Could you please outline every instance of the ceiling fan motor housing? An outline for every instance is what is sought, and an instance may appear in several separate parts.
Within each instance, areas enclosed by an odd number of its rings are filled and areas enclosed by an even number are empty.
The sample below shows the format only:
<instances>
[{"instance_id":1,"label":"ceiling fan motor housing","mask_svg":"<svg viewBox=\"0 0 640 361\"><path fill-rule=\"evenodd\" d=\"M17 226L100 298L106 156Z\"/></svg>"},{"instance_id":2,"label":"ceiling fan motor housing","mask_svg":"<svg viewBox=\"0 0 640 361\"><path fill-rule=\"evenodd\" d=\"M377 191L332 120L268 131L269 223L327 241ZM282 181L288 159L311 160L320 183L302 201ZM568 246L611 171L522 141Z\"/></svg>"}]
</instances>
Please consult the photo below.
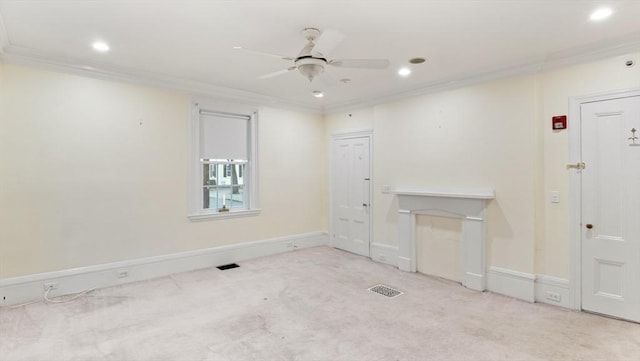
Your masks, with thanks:
<instances>
[{"instance_id":1,"label":"ceiling fan motor housing","mask_svg":"<svg viewBox=\"0 0 640 361\"><path fill-rule=\"evenodd\" d=\"M313 28L305 28L302 32L303 37L307 40L307 41L312 42L319 37L321 33L319 29Z\"/></svg>"}]
</instances>

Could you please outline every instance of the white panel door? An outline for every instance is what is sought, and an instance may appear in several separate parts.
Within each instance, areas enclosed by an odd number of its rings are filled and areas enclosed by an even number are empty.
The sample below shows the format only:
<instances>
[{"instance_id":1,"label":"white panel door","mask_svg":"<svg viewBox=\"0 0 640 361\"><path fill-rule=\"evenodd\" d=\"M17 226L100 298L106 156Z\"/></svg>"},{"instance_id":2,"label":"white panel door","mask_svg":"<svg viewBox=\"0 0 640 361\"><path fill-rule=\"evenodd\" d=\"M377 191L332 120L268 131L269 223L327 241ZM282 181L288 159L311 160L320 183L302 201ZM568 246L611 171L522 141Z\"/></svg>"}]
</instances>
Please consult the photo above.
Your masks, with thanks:
<instances>
[{"instance_id":1,"label":"white panel door","mask_svg":"<svg viewBox=\"0 0 640 361\"><path fill-rule=\"evenodd\" d=\"M331 197L332 201L332 244L336 247L354 253L366 256L370 255L370 138L365 136L360 138L335 139L333 143L333 160Z\"/></svg>"},{"instance_id":2,"label":"white panel door","mask_svg":"<svg viewBox=\"0 0 640 361\"><path fill-rule=\"evenodd\" d=\"M582 173L582 204L581 208L582 226L581 240L582 258L582 309L634 321L640 321L640 146L630 146L633 128L640 132L640 96L581 104L582 160L586 165Z\"/></svg>"}]
</instances>

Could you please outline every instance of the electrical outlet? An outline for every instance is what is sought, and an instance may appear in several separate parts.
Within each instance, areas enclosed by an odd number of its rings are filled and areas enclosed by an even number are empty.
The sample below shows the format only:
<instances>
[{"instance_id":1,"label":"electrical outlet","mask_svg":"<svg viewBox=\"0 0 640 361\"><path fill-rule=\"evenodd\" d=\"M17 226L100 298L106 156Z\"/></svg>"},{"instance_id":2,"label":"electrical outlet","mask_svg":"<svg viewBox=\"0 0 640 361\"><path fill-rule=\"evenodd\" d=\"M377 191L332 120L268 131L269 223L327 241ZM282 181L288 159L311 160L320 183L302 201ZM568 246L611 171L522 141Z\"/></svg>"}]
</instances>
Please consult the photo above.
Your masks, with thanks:
<instances>
[{"instance_id":1,"label":"electrical outlet","mask_svg":"<svg viewBox=\"0 0 640 361\"><path fill-rule=\"evenodd\" d=\"M385 256L383 255L379 255L378 258L378 260L382 262L386 262L387 260Z\"/></svg>"},{"instance_id":2,"label":"electrical outlet","mask_svg":"<svg viewBox=\"0 0 640 361\"><path fill-rule=\"evenodd\" d=\"M46 283L43 285L43 289L46 291L49 290L54 290L59 288L59 284L56 282L52 282L48 283Z\"/></svg>"},{"instance_id":3,"label":"electrical outlet","mask_svg":"<svg viewBox=\"0 0 640 361\"><path fill-rule=\"evenodd\" d=\"M129 277L129 271L127 270L121 270L117 272L117 278L125 278Z\"/></svg>"},{"instance_id":4,"label":"electrical outlet","mask_svg":"<svg viewBox=\"0 0 640 361\"><path fill-rule=\"evenodd\" d=\"M546 294L546 298L551 301L557 302L561 302L561 295L558 293L547 291Z\"/></svg>"},{"instance_id":5,"label":"electrical outlet","mask_svg":"<svg viewBox=\"0 0 640 361\"><path fill-rule=\"evenodd\" d=\"M390 193L390 186L388 185L383 185L381 188L381 193L386 194Z\"/></svg>"},{"instance_id":6,"label":"electrical outlet","mask_svg":"<svg viewBox=\"0 0 640 361\"><path fill-rule=\"evenodd\" d=\"M288 242L286 244L286 248L291 249L295 248L294 247L294 245L293 241Z\"/></svg>"}]
</instances>

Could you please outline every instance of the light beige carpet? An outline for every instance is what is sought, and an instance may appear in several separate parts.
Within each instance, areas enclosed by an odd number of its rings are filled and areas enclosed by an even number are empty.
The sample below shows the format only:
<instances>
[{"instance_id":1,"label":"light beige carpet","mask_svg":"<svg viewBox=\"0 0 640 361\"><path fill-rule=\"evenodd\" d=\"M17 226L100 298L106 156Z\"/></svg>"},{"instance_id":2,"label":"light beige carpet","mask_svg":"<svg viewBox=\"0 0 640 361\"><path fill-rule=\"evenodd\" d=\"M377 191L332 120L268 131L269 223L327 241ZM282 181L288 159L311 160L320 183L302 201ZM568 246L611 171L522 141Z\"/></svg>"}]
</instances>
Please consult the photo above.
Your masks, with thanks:
<instances>
[{"instance_id":1,"label":"light beige carpet","mask_svg":"<svg viewBox=\"0 0 640 361\"><path fill-rule=\"evenodd\" d=\"M532 304L489 293L467 290L458 284L419 274L406 273L368 259L325 247L319 247L241 262L241 267L224 271L213 268L95 291L77 300L61 304L33 304L19 309L0 309L0 360L352 360L640 360L640 325L540 304ZM401 289L405 294L391 299L366 290L379 282Z\"/></svg>"}]
</instances>

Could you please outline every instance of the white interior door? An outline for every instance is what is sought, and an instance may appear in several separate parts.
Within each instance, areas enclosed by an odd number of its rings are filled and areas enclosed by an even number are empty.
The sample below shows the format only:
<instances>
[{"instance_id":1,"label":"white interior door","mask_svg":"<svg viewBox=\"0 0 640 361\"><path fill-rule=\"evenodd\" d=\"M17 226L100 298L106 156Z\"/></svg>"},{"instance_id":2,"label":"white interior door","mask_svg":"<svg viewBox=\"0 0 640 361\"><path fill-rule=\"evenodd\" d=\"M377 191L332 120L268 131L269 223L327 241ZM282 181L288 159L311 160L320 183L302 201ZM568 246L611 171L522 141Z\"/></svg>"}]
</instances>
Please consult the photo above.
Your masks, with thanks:
<instances>
[{"instance_id":1,"label":"white interior door","mask_svg":"<svg viewBox=\"0 0 640 361\"><path fill-rule=\"evenodd\" d=\"M333 139L333 160L331 196L332 202L332 242L333 246L350 252L366 256L370 256L370 137L358 137L357 138Z\"/></svg>"},{"instance_id":2,"label":"white interior door","mask_svg":"<svg viewBox=\"0 0 640 361\"><path fill-rule=\"evenodd\" d=\"M608 100L581 104L581 153L585 168L582 172L581 218L582 222L581 243L582 309L635 321L640 321L640 146L631 146L632 129L640 130L640 96Z\"/></svg>"}]
</instances>

